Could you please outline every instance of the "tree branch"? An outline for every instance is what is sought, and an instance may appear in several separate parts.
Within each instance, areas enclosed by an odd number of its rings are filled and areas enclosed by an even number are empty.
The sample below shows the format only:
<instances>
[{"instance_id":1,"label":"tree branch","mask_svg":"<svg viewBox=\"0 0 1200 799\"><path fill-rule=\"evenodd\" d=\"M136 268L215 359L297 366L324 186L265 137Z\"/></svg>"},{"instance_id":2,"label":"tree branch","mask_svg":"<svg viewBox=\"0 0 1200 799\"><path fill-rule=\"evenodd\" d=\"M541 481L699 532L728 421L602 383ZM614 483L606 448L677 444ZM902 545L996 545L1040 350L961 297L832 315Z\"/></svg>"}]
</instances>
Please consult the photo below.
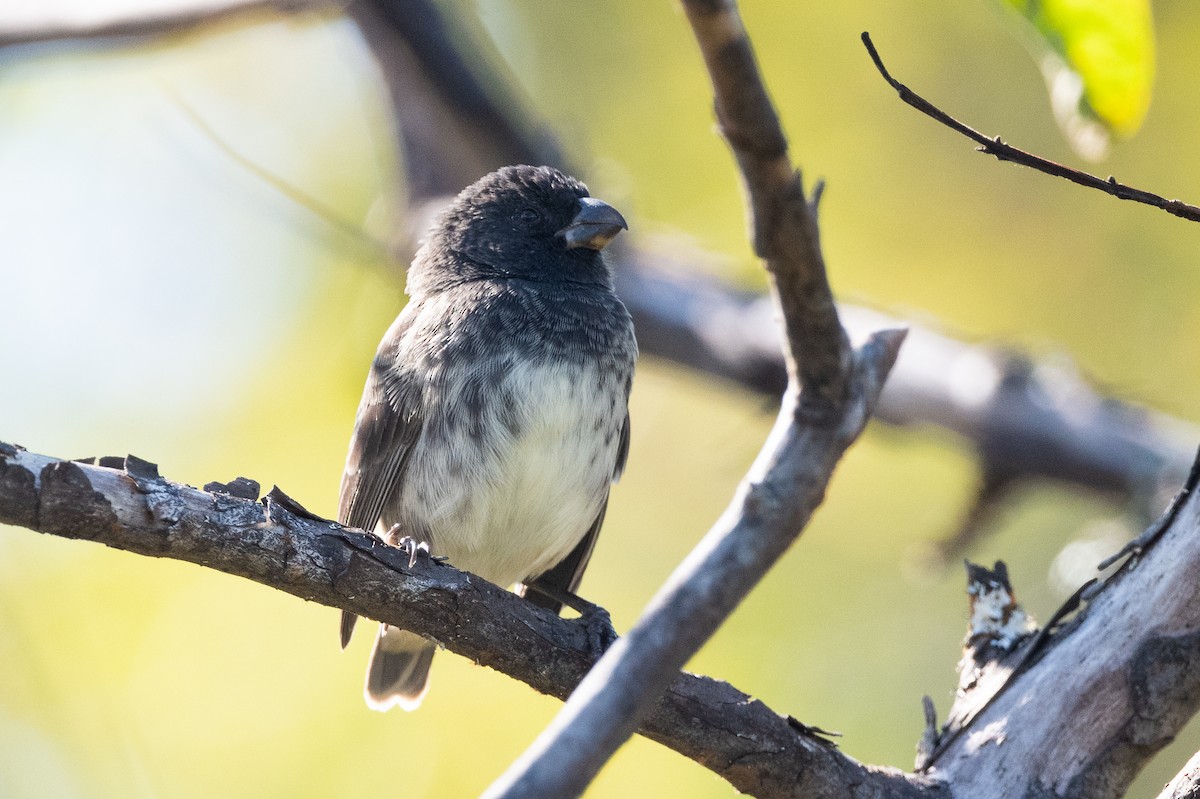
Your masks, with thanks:
<instances>
[{"instance_id":1,"label":"tree branch","mask_svg":"<svg viewBox=\"0 0 1200 799\"><path fill-rule=\"evenodd\" d=\"M377 537L312 516L276 490L260 503L243 497L197 490L159 478L155 466L135 458L103 459L101 465L59 460L0 442L0 522L68 538L83 539L143 555L184 560L244 578L310 600L397 625L434 638L450 650L521 681L546 694L565 699L598 658L583 624L558 618L511 593L448 565L422 559L412 563L403 551L382 545ZM722 681L679 672L638 731L714 771L743 793L789 797L852 797L848 786L867 785L881 795L918 796L909 779L895 770L864 767L803 726Z\"/></svg>"},{"instance_id":2,"label":"tree branch","mask_svg":"<svg viewBox=\"0 0 1200 799\"><path fill-rule=\"evenodd\" d=\"M1200 587L1193 578L1200 564L1200 467L1144 543L1101 590L1084 593L1090 603L1071 620L1058 619L996 662L978 654L986 647L975 636L972 674L950 716L962 721L934 735L928 746L938 757L924 776L860 765L802 726L723 682L678 673L639 731L717 772L742 792L765 797L939 797L947 786L980 797L1027 795L1011 775L1027 775L1030 790L1097 799L1119 796L1140 766L1175 734L1200 703ZM542 692L563 698L596 660L580 623L559 619L474 576L431 561L410 562L404 552L380 545L375 537L312 517L277 491L261 504L226 494L203 492L163 480L152 465L134 458L103 460L100 466L58 460L0 443L0 521L60 536L85 539L145 555L181 559L240 576L309 599L415 629L440 639L449 649L522 680ZM1190 766L1159 799L1182 799L1195 785ZM1065 691L1062 674L1071 673L1070 689Z\"/></svg>"},{"instance_id":3,"label":"tree branch","mask_svg":"<svg viewBox=\"0 0 1200 799\"><path fill-rule=\"evenodd\" d=\"M896 90L901 100L947 127L978 143L978 151L991 155L1002 161L1008 161L1097 190L1123 200L1129 200L1153 206L1188 221L1200 221L1200 208L1178 200L1168 200L1156 194L1120 183L1113 177L1103 179L1032 154L1007 144L999 137L989 137L957 120L891 76L872 42L868 33L864 32L861 37L877 69L888 84Z\"/></svg>"},{"instance_id":4,"label":"tree branch","mask_svg":"<svg viewBox=\"0 0 1200 799\"><path fill-rule=\"evenodd\" d=\"M1200 464L1197 460L1185 486L1143 543L1103 585L1083 588L1041 631L1028 630L998 647L996 630L970 639L961 686L947 724L922 768L952 787L956 795L988 799L1012 796L1063 796L1111 799L1122 796L1133 778L1157 750L1169 743L1200 706L1200 584L1194 579L1200 564ZM997 617L1016 618L1020 610L1012 601L1007 578L990 580L1008 597Z\"/></svg>"},{"instance_id":5,"label":"tree branch","mask_svg":"<svg viewBox=\"0 0 1200 799\"><path fill-rule=\"evenodd\" d=\"M966 343L927 325L919 325L860 306L839 305L839 315L854 340L862 340L871 330L909 325L909 334L875 409L874 418L893 427L948 430L976 454L979 473L1016 490L1044 480L1106 494L1129 507L1137 523L1148 523L1187 475L1200 431L1194 424L1122 400L1098 390L1063 354L1036 356L1011 347ZM787 384L776 312L768 297L734 290L711 277L682 274L683 264L673 264L670 254L630 248L618 274L618 290L633 314L642 351L766 395L778 396ZM958 555L965 541L952 538L941 545L946 557Z\"/></svg>"},{"instance_id":6,"label":"tree branch","mask_svg":"<svg viewBox=\"0 0 1200 799\"><path fill-rule=\"evenodd\" d=\"M336 8L337 0L208 0L207 4L189 4L184 8L164 8L159 4L148 4L147 10L137 11L126 8L106 9L90 6L80 13L63 13L61 7L51 6L40 20L34 13L19 13L15 22L0 12L0 47L72 39L111 39L133 36L155 36L177 33L252 12L268 10L280 13L294 13L311 10Z\"/></svg>"},{"instance_id":7,"label":"tree branch","mask_svg":"<svg viewBox=\"0 0 1200 799\"><path fill-rule=\"evenodd\" d=\"M712 79L718 120L738 162L749 197L754 246L771 276L773 297L783 316L789 384L775 427L727 510L654 598L628 635L616 643L590 672L549 727L485 795L492 798L579 796L616 749L629 737L676 673L712 634L797 537L820 502L837 461L863 428L905 334L894 330L876 334L859 351L852 351L841 326L825 274L816 223L816 191L812 203L805 197L799 174L791 169L785 137L761 79L751 47L733 2L686 0L683 5Z\"/></svg>"},{"instance_id":8,"label":"tree branch","mask_svg":"<svg viewBox=\"0 0 1200 799\"><path fill-rule=\"evenodd\" d=\"M684 1L684 7L712 81L718 125L734 155L748 196L753 247L772 279L772 295L782 310L785 338L784 359L793 383L798 379L807 403L823 402L831 410L841 406L849 374L850 347L834 304L819 243L816 208L822 188L818 183L810 205L805 196L800 174L792 168L784 134L758 69L751 45L734 3Z\"/></svg>"}]
</instances>

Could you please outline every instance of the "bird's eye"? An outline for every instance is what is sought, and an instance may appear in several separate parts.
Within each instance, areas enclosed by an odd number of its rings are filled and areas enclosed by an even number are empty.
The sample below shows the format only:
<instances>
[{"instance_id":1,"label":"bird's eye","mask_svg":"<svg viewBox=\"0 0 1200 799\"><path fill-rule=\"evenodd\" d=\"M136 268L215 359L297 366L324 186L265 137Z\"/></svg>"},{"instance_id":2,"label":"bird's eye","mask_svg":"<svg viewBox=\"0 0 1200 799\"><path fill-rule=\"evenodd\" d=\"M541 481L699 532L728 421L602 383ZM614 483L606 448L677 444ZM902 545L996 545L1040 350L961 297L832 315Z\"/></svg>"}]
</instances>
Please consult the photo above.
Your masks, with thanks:
<instances>
[{"instance_id":1,"label":"bird's eye","mask_svg":"<svg viewBox=\"0 0 1200 799\"><path fill-rule=\"evenodd\" d=\"M524 225L529 226L541 220L541 214L535 209L527 207L519 211L516 218Z\"/></svg>"}]
</instances>

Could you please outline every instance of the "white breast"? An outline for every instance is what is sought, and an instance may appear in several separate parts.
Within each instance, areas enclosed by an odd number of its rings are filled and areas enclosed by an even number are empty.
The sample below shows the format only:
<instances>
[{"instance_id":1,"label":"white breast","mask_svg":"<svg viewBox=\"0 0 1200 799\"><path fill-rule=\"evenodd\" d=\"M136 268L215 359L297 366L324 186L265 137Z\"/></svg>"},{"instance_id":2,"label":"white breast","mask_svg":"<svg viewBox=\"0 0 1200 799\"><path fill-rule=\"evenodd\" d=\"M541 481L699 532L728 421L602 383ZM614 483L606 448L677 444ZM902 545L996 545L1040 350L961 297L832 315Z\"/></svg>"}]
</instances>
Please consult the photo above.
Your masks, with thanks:
<instances>
[{"instance_id":1,"label":"white breast","mask_svg":"<svg viewBox=\"0 0 1200 799\"><path fill-rule=\"evenodd\" d=\"M459 423L432 430L428 424L411 457L402 494L402 513L412 528L429 531L434 554L447 556L452 564L504 586L542 573L565 557L591 527L607 496L625 412L624 386L619 376L603 374L593 365L553 361L513 364L483 403L484 412L475 426ZM470 374L459 381L445 381L445 392L430 402L460 403ZM426 405L427 418L463 418L448 414Z\"/></svg>"}]
</instances>

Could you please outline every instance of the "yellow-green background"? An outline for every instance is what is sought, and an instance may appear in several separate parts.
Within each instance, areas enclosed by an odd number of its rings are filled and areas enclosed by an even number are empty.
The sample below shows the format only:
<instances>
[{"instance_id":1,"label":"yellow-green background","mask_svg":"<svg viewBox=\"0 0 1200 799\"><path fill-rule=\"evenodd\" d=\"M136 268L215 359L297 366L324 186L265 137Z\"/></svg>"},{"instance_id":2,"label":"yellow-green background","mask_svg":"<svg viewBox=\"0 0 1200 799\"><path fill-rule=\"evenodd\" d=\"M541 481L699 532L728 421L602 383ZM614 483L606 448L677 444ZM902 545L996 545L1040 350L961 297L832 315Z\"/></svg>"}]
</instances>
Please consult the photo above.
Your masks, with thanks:
<instances>
[{"instance_id":1,"label":"yellow-green background","mask_svg":"<svg viewBox=\"0 0 1200 799\"><path fill-rule=\"evenodd\" d=\"M315 15L284 22L265 17L148 45L10 50L0 65L0 438L58 457L135 453L192 485L242 474L280 486L316 512L331 514L360 385L379 337L402 303L401 283L373 250L341 234L233 161L182 109L189 106L243 156L381 237L394 163L381 88L350 24ZM1196 419L1200 227L980 157L969 144L903 106L876 75L857 38L869 29L895 74L977 127L1054 158L1073 162L1054 125L1037 69L987 3L746 3L743 12L805 175L828 178L822 237L838 295L935 320L967 337L1013 341L1040 353L1068 352L1108 390ZM418 713L372 714L359 699L369 635L338 651L335 611L217 573L8 528L0 530L0 797L475 796L525 747L559 706L509 679L445 653L437 658L429 696ZM811 529L692 664L809 723L844 732L843 748L863 761L910 767L925 693L948 709L965 614L959 569L930 577L904 567L914 547L951 529L976 480L972 455L949 436L871 429L845 460ZM634 231L723 254L729 279L755 282L734 170L712 123L706 81L682 14L666 0L584 3L483 0L474 6L524 90L560 133L594 192L621 207ZM632 457L583 588L623 629L720 511L772 421L764 401L645 357L634 388ZM1199 5L1157 2L1158 88L1143 131L1099 168L1166 195L1200 199ZM1050 487L1023 493L973 560L1007 559L1021 597L1043 618L1062 596L1048 576L1056 553L1111 506ZM731 796L728 785L685 759L639 738L621 749L588 796ZM1194 731L1130 795L1152 795L1200 742Z\"/></svg>"}]
</instances>

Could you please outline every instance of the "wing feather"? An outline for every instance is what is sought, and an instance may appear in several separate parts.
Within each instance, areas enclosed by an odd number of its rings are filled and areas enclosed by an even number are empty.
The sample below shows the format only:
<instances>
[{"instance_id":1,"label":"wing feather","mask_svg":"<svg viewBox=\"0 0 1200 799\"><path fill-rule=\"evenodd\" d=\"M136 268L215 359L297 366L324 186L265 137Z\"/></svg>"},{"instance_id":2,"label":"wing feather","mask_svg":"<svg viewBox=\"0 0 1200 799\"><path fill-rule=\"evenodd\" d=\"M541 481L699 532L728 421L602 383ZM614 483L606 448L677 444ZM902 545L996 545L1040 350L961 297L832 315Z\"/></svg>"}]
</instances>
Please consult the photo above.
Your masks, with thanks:
<instances>
[{"instance_id":1,"label":"wing feather","mask_svg":"<svg viewBox=\"0 0 1200 799\"><path fill-rule=\"evenodd\" d=\"M356 419L339 495L338 522L343 525L371 531L376 527L388 502L393 503L423 424L420 388L414 374L396 368L404 336L411 326L417 310L410 304L398 318L384 338L371 368ZM349 643L356 617L352 613L343 612L340 631L343 648Z\"/></svg>"}]
</instances>

